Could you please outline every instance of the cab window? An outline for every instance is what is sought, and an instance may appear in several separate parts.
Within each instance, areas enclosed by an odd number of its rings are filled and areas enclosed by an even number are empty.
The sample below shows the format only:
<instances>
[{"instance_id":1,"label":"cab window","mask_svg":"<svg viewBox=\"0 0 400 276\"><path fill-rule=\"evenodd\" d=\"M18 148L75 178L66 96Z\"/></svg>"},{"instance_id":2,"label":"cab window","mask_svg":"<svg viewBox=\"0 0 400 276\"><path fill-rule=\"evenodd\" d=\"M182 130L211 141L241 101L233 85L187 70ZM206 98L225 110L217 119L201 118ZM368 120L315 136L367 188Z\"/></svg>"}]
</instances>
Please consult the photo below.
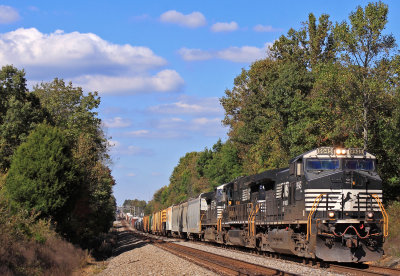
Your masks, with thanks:
<instances>
[{"instance_id":1,"label":"cab window","mask_svg":"<svg viewBox=\"0 0 400 276\"><path fill-rule=\"evenodd\" d=\"M306 166L307 170L330 170L339 169L340 166L339 161L338 159L308 159L306 163Z\"/></svg>"},{"instance_id":2,"label":"cab window","mask_svg":"<svg viewBox=\"0 0 400 276\"><path fill-rule=\"evenodd\" d=\"M344 168L346 169L355 170L360 170L373 171L374 169L374 161L369 159L369 160L356 159L352 159L350 160L345 160L344 164Z\"/></svg>"}]
</instances>

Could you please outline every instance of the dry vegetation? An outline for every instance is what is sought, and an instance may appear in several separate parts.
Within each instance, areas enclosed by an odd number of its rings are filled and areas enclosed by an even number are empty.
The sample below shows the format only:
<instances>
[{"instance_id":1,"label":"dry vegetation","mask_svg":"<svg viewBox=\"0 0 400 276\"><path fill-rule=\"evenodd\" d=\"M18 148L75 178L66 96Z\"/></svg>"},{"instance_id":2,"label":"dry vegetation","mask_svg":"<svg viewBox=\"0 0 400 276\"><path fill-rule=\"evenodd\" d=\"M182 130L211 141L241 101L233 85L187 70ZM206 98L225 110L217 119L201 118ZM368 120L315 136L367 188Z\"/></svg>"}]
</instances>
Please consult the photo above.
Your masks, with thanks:
<instances>
[{"instance_id":1,"label":"dry vegetation","mask_svg":"<svg viewBox=\"0 0 400 276\"><path fill-rule=\"evenodd\" d=\"M11 215L3 204L4 200L1 207L0 228L0 275L73 275L75 271L85 264L86 256L85 252L60 238L50 227L50 223L40 220L35 222L35 217L20 213Z\"/></svg>"},{"instance_id":2,"label":"dry vegetation","mask_svg":"<svg viewBox=\"0 0 400 276\"><path fill-rule=\"evenodd\" d=\"M385 252L386 254L394 257L399 257L400 259L400 202L396 201L394 202L393 202L388 206L387 211L389 215L389 236L385 244Z\"/></svg>"},{"instance_id":3,"label":"dry vegetation","mask_svg":"<svg viewBox=\"0 0 400 276\"><path fill-rule=\"evenodd\" d=\"M87 254L82 250L65 241L57 234L53 231L49 222L42 220L37 220L36 215L22 211L18 212L11 212L8 202L1 196L1 189L5 177L0 174L0 268L0 275L71 275L86 263Z\"/></svg>"}]
</instances>

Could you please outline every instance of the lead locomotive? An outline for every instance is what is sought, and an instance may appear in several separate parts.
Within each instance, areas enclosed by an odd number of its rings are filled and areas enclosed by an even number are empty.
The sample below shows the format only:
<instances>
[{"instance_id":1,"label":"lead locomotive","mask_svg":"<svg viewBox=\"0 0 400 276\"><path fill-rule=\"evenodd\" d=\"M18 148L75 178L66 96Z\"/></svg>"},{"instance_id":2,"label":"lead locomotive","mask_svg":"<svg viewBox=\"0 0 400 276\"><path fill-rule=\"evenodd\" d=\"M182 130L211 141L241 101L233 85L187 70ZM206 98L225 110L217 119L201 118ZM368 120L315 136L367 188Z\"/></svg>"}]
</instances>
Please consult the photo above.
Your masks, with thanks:
<instances>
[{"instance_id":1,"label":"lead locomotive","mask_svg":"<svg viewBox=\"0 0 400 276\"><path fill-rule=\"evenodd\" d=\"M249 247L257 250L289 254L310 258L317 258L327 261L350 262L361 262L377 260L382 256L384 239L388 234L388 218L382 203L382 182L377 172L375 157L361 149L342 149L330 147L322 147L303 154L291 160L288 168L265 171L259 174L238 178L231 182L218 186L213 192L202 194L199 197L156 213L152 216L145 218L148 222L145 230L157 233L183 236L212 242Z\"/></svg>"}]
</instances>

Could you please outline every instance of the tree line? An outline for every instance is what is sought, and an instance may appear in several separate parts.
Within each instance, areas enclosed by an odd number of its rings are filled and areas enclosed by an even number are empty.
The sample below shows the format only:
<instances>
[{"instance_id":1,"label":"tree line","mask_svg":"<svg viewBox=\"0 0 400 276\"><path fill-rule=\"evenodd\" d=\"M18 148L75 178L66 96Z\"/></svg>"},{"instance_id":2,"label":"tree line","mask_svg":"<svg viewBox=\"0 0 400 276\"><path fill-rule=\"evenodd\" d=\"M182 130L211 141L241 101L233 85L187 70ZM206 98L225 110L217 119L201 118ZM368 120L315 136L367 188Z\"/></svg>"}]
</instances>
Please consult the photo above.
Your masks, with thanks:
<instances>
[{"instance_id":1,"label":"tree line","mask_svg":"<svg viewBox=\"0 0 400 276\"><path fill-rule=\"evenodd\" d=\"M384 190L384 199L388 201L398 199L400 195L400 91L399 87L400 55L394 36L385 32L389 9L383 2L373 2L364 7L358 6L349 16L348 21L332 22L327 14L323 14L317 19L311 12L299 30L291 29L274 42L267 52L267 57L253 63L248 70L243 70L234 80L232 89L227 89L220 101L225 111L223 124L229 127L228 139L224 144L219 140L212 148L199 152L191 152L182 157L172 173L169 184L155 192L152 200L148 203L150 211L157 210L179 202L203 192L208 191L241 175L248 175L271 169L287 166L290 159L313 148L324 146L354 147L363 148L376 155L378 159L378 171L383 180Z\"/></svg>"},{"instance_id":2,"label":"tree line","mask_svg":"<svg viewBox=\"0 0 400 276\"><path fill-rule=\"evenodd\" d=\"M34 214L35 221L44 220L50 222L51 228L55 229L62 237L84 248L91 248L95 246L101 233L106 233L112 225L115 215L115 199L112 193L112 188L115 183L108 166L110 162L107 139L101 127L101 121L95 111L100 105L100 98L96 92L90 92L85 96L82 89L57 78L50 82L43 82L34 86L32 92L28 90L24 71L10 65L2 67L0 71L0 203L10 214L21 215L21 210L25 210L27 215Z\"/></svg>"}]
</instances>

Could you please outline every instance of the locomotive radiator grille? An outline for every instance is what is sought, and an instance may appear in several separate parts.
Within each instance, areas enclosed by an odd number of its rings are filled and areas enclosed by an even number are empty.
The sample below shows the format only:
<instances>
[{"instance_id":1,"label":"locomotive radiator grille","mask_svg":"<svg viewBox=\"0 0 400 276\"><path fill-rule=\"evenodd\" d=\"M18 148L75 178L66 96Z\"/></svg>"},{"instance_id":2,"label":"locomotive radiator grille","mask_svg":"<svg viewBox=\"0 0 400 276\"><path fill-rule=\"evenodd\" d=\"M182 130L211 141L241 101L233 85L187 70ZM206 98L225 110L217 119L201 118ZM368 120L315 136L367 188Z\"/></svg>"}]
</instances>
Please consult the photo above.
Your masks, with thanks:
<instances>
[{"instance_id":1,"label":"locomotive radiator grille","mask_svg":"<svg viewBox=\"0 0 400 276\"><path fill-rule=\"evenodd\" d=\"M305 189L305 203L306 211L311 211L315 198L322 193L327 194L321 200L317 206L316 211L336 210L337 211L343 210L344 211L380 211L379 204L371 195L376 194L382 201L382 190L370 190L366 191L361 189L358 190L354 189Z\"/></svg>"}]
</instances>

